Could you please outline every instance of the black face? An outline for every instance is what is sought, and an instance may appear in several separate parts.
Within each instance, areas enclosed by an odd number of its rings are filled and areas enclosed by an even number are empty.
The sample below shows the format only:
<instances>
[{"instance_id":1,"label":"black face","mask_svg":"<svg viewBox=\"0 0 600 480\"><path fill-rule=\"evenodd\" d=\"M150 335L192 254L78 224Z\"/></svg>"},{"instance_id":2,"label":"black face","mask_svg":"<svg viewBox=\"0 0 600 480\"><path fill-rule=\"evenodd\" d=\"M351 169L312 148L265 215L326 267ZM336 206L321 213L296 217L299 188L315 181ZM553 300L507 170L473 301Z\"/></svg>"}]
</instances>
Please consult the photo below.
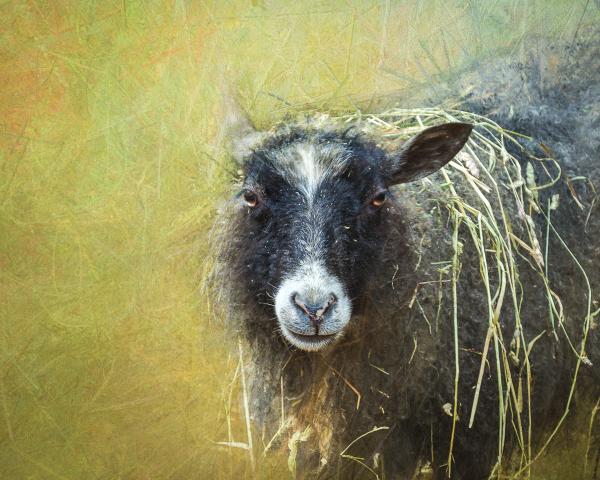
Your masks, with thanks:
<instances>
[{"instance_id":1,"label":"black face","mask_svg":"<svg viewBox=\"0 0 600 480\"><path fill-rule=\"evenodd\" d=\"M413 139L397 157L391 158L371 142L341 134L302 130L292 130L268 140L246 160L244 184L239 196L238 236L234 259L249 294L267 309L275 308L278 324L284 337L293 345L304 350L320 350L338 339L351 318L353 299L359 298L363 292L387 234L386 214L391 197L388 187L407 178L417 178L442 166L457 150L448 158L448 152L439 152L440 132L425 130L426 152L434 161L442 157L444 162L437 167L430 162L420 169L410 157L423 152L423 143ZM398 165L408 173L403 174Z\"/></svg>"},{"instance_id":2,"label":"black face","mask_svg":"<svg viewBox=\"0 0 600 480\"><path fill-rule=\"evenodd\" d=\"M335 145L335 158L331 158L332 143L327 144L329 156L320 156L319 148L314 148L308 161L324 163L316 166L300 164L298 151L307 148L302 140L282 145L277 151L258 151L246 165L246 177L240 197L244 211L244 229L248 239L246 246L250 254L248 260L255 277L253 284L261 290L274 294L284 277L290 276L306 259L318 257L330 273L337 276L353 298L359 295L363 277L385 234L381 229L384 206L390 195L379 165L384 153L374 147L356 142ZM293 160L282 166L280 156L288 156ZM310 177L315 173L319 174L318 180Z\"/></svg>"}]
</instances>

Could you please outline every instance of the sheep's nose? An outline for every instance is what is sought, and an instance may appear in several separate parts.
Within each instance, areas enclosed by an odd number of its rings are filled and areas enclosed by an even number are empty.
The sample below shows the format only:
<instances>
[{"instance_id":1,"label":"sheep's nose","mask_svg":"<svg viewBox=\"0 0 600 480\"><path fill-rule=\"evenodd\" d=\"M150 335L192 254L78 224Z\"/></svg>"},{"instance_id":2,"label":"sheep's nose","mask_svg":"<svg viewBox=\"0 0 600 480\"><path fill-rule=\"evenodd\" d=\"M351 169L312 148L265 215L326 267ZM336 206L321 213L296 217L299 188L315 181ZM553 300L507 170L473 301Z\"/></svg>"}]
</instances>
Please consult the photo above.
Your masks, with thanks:
<instances>
[{"instance_id":1,"label":"sheep's nose","mask_svg":"<svg viewBox=\"0 0 600 480\"><path fill-rule=\"evenodd\" d=\"M323 322L326 314L337 301L337 297L332 293L326 296L323 301L315 303L309 303L303 299L301 295L295 292L292 296L292 300L297 309L301 311L311 322L317 329Z\"/></svg>"}]
</instances>

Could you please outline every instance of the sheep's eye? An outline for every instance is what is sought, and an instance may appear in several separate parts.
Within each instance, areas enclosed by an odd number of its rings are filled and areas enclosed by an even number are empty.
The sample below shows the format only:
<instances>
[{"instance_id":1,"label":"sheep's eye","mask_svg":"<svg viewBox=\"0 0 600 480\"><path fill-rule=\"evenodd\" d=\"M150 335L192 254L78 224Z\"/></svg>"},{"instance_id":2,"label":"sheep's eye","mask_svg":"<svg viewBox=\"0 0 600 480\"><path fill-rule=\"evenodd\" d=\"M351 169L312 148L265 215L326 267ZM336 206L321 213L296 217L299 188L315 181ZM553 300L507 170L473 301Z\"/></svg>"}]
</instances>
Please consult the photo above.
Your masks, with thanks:
<instances>
[{"instance_id":1,"label":"sheep's eye","mask_svg":"<svg viewBox=\"0 0 600 480\"><path fill-rule=\"evenodd\" d=\"M370 203L371 205L372 206L377 208L381 206L385 203L387 196L386 191L385 193L384 191L377 194L372 198Z\"/></svg>"},{"instance_id":2,"label":"sheep's eye","mask_svg":"<svg viewBox=\"0 0 600 480\"><path fill-rule=\"evenodd\" d=\"M248 207L253 208L257 206L259 202L257 194L249 190L247 190L243 193L243 197L245 202Z\"/></svg>"}]
</instances>

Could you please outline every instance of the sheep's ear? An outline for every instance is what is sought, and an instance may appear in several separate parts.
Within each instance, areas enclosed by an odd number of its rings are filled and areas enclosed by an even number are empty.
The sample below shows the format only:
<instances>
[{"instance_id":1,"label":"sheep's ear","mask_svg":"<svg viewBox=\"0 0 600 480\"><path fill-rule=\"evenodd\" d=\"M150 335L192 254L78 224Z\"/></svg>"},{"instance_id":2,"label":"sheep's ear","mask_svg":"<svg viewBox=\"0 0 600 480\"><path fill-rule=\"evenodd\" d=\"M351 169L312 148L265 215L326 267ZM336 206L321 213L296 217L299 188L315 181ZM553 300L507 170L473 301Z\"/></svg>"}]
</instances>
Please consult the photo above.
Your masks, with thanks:
<instances>
[{"instance_id":1,"label":"sheep's ear","mask_svg":"<svg viewBox=\"0 0 600 480\"><path fill-rule=\"evenodd\" d=\"M423 131L403 144L399 151L391 154L385 167L389 185L411 182L427 176L437 171L449 162L461 149L467 141L473 125L465 123L448 123L429 128Z\"/></svg>"},{"instance_id":2,"label":"sheep's ear","mask_svg":"<svg viewBox=\"0 0 600 480\"><path fill-rule=\"evenodd\" d=\"M250 155L254 147L260 143L265 137L265 133L256 130L245 111L240 107L238 102L234 97L227 93L224 97L223 101L224 105L224 115L221 127L221 136L222 142L231 153L236 162L242 164L245 158Z\"/></svg>"}]
</instances>

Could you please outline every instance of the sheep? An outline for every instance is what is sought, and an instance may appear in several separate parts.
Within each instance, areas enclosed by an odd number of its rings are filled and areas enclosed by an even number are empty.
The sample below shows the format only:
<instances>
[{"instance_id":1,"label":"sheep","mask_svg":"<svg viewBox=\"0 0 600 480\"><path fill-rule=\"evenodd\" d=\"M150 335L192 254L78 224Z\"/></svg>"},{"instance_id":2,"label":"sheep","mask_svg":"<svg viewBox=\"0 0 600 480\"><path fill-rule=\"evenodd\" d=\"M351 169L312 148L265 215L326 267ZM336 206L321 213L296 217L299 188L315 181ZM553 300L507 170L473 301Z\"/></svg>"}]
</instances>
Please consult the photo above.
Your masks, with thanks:
<instances>
[{"instance_id":1,"label":"sheep","mask_svg":"<svg viewBox=\"0 0 600 480\"><path fill-rule=\"evenodd\" d=\"M507 299L499 303L495 330L501 343L490 342L490 302L482 285L482 261L493 263L492 252L478 252L475 237L452 223L461 221L446 208L459 193L475 204L478 200L466 184L478 174L446 167L452 159L468 168L469 153L461 150L473 134L469 122L448 122L426 128L402 144L388 145L359 122L352 126L320 115L286 122L268 131L257 132L242 112L228 115L233 154L244 172L236 194L217 220L218 256L214 274L231 327L239 331L250 355L250 411L268 449L291 447L299 475L347 478L384 471L389 478L411 478L428 468L434 478L482 479L507 467L500 461L512 458L517 467L527 468L526 450L539 448L572 404L569 391L577 368L576 396L581 405L600 396L600 346L596 319L600 222L594 189L600 187L597 131L590 134L574 113L583 108L589 125L599 125L600 94L584 73L593 71L600 55L590 55L577 82L559 77L545 91L508 110L510 99L521 98L524 88L499 78L471 91L464 104L466 109L491 116L504 127L524 132L544 143L524 139L510 147L528 181L541 183L549 174L543 161L532 168L522 145L539 154L555 148L564 174L553 186L541 191L535 204L545 206L560 198L560 205L529 215L510 197L509 178L498 173L506 212L493 211L496 218L507 216L512 236L524 239L530 226L540 249L532 253L515 247L514 258L520 284L502 289L497 277L487 279L493 291L503 291ZM565 313L562 325L550 324L548 289L542 272ZM509 360L498 369L492 365L503 351ZM560 96L587 104L568 105L555 100ZM566 130L556 119L568 117L573 129ZM488 135L480 124L474 126L481 139ZM568 180L576 175L587 177L587 183ZM517 387L498 393L509 380ZM546 243L551 255L539 255ZM352 448L357 448L362 460L355 459ZM477 409L474 413L474 390L477 394ZM511 291L522 298L509 299ZM499 404L506 407L500 419ZM495 97L483 93L493 88ZM525 67L536 70L535 61Z\"/></svg>"}]
</instances>

